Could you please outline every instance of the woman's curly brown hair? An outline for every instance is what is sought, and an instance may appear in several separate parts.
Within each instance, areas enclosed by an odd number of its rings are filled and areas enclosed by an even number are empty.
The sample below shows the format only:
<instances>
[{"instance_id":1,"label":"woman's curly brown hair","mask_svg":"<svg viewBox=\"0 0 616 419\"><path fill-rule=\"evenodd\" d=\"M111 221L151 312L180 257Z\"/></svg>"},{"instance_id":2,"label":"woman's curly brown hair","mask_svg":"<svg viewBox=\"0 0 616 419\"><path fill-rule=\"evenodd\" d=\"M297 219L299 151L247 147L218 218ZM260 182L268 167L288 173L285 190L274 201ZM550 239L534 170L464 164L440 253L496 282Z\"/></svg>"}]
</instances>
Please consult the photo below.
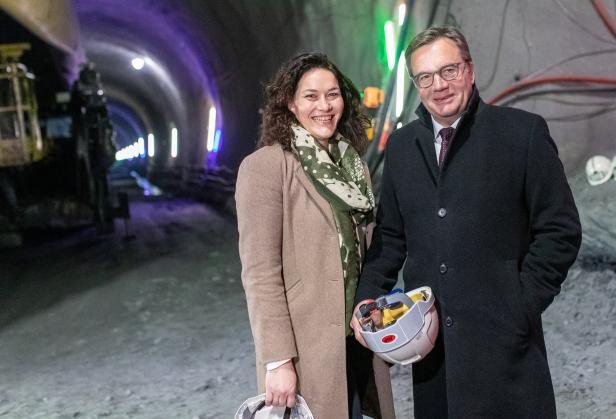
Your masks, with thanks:
<instances>
[{"instance_id":1,"label":"woman's curly brown hair","mask_svg":"<svg viewBox=\"0 0 616 419\"><path fill-rule=\"evenodd\" d=\"M364 153L368 144L366 130L370 125L370 119L362 108L360 94L350 80L322 53L305 53L297 56L283 64L271 82L266 85L263 116L257 148L278 143L286 150L290 150L293 137L291 126L299 123L293 113L289 110L288 105L294 98L299 81L306 72L315 68L321 68L331 71L337 79L344 103L343 113L338 123L337 129L357 151L360 155Z\"/></svg>"}]
</instances>

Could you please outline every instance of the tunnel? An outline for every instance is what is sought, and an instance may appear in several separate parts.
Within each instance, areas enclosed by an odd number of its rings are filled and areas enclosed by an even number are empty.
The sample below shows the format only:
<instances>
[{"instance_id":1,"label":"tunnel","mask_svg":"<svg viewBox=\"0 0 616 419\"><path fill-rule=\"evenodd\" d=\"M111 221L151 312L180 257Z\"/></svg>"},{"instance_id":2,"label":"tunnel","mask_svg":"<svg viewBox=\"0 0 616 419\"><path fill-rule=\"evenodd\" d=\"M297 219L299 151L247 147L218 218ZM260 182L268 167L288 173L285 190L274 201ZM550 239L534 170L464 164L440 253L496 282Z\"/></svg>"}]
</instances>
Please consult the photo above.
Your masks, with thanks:
<instances>
[{"instance_id":1,"label":"tunnel","mask_svg":"<svg viewBox=\"0 0 616 419\"><path fill-rule=\"evenodd\" d=\"M616 141L612 128L616 107L616 2L605 0L494 1L482 0L257 0L130 0L0 0L0 201L0 417L15 418L115 417L120 418L230 418L245 399L257 395L254 348L242 279L235 194L238 170L243 160L257 149L264 112L265 90L282 64L299 53L323 52L355 85L370 123L366 163L378 202L388 139L397 130L416 120L421 97L405 63L404 51L413 37L430 26L448 24L460 29L470 44L476 87L485 104L516 108L544 117L577 206L582 227L582 246L559 295L541 317L559 418L610 418L616 415L613 398L616 302ZM412 368L398 365L390 368L396 417L413 418ZM13 136L28 137L28 145L9 145ZM599 182L595 179L598 163L607 165Z\"/></svg>"}]
</instances>

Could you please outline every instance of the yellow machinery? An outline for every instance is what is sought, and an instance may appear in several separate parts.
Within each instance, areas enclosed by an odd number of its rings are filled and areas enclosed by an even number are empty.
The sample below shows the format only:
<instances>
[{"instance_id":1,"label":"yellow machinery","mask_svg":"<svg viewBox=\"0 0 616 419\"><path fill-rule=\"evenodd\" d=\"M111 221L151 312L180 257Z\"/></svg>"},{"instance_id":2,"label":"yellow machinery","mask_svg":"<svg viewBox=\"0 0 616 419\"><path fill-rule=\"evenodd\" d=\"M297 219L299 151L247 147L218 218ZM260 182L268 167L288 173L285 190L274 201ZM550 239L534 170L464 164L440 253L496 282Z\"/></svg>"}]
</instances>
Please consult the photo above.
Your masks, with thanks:
<instances>
[{"instance_id":1,"label":"yellow machinery","mask_svg":"<svg viewBox=\"0 0 616 419\"><path fill-rule=\"evenodd\" d=\"M36 96L34 86L34 77L19 60L24 51L29 49L30 45L26 43L0 45L0 167L8 167L25 165L41 160L48 152L43 141L38 120Z\"/></svg>"},{"instance_id":2,"label":"yellow machinery","mask_svg":"<svg viewBox=\"0 0 616 419\"><path fill-rule=\"evenodd\" d=\"M95 224L98 232L105 233L113 231L115 210L112 206L107 174L115 156L114 133L108 113L99 74L90 63L82 66L78 79L71 88L69 106L62 118L69 120L68 137L54 138L41 135L34 77L20 61L23 53L31 47L26 43L0 45L0 249L4 240L16 244L21 243L20 235L22 230L39 227L79 225L89 221Z\"/></svg>"}]
</instances>

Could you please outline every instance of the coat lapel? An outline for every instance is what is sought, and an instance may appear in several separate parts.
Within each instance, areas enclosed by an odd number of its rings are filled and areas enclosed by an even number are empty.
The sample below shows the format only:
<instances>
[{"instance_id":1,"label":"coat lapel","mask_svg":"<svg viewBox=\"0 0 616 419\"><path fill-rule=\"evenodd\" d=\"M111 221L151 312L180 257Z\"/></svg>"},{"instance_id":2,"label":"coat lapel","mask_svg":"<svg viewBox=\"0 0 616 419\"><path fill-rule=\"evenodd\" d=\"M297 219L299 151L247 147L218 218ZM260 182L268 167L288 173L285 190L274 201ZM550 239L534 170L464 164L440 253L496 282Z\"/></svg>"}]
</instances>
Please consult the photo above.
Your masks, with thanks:
<instances>
[{"instance_id":1,"label":"coat lapel","mask_svg":"<svg viewBox=\"0 0 616 419\"><path fill-rule=\"evenodd\" d=\"M425 163L429 169L433 181L436 185L438 179L439 171L438 163L436 158L434 142L434 136L432 131L422 126L421 130L416 138L416 141L422 153Z\"/></svg>"},{"instance_id":2,"label":"coat lapel","mask_svg":"<svg viewBox=\"0 0 616 419\"><path fill-rule=\"evenodd\" d=\"M426 165L427 165L433 181L436 185L439 175L439 170L438 163L435 152L433 126L431 116L425 107L420 103L415 112L420 123L416 140L421 151Z\"/></svg>"},{"instance_id":3,"label":"coat lapel","mask_svg":"<svg viewBox=\"0 0 616 419\"><path fill-rule=\"evenodd\" d=\"M429 169L434 183L436 184L438 180L440 171L435 152L433 126L431 116L423 104L420 104L415 112L420 122L420 127L417 139L418 145L422 152L425 162ZM452 139L443 164L443 168L456 152L456 151L464 142L464 135L458 135L465 127L474 114L482 109L483 103L480 98L477 89L474 87L466 109Z\"/></svg>"},{"instance_id":4,"label":"coat lapel","mask_svg":"<svg viewBox=\"0 0 616 419\"><path fill-rule=\"evenodd\" d=\"M295 170L295 175L301 184L306 190L313 200L319 209L323 214L326 218L333 229L337 230L331 207L328 201L320 195L320 194L316 189L311 179L307 175L304 171L299 162Z\"/></svg>"}]
</instances>

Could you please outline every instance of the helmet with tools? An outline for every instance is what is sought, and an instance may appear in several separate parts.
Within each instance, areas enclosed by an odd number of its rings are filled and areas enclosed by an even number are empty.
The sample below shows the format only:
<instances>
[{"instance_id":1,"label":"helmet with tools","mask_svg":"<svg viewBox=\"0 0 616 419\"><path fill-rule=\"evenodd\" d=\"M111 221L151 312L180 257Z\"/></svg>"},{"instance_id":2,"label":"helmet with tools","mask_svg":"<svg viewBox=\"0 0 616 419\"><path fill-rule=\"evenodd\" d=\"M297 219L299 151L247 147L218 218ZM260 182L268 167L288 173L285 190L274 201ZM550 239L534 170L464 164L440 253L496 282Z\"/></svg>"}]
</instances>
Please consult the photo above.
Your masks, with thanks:
<instances>
[{"instance_id":1,"label":"helmet with tools","mask_svg":"<svg viewBox=\"0 0 616 419\"><path fill-rule=\"evenodd\" d=\"M405 365L416 362L424 358L433 349L438 335L439 323L434 296L431 288L426 286L415 289L405 294L400 290L362 304L355 314L362 327L361 333L368 347L387 362Z\"/></svg>"}]
</instances>

